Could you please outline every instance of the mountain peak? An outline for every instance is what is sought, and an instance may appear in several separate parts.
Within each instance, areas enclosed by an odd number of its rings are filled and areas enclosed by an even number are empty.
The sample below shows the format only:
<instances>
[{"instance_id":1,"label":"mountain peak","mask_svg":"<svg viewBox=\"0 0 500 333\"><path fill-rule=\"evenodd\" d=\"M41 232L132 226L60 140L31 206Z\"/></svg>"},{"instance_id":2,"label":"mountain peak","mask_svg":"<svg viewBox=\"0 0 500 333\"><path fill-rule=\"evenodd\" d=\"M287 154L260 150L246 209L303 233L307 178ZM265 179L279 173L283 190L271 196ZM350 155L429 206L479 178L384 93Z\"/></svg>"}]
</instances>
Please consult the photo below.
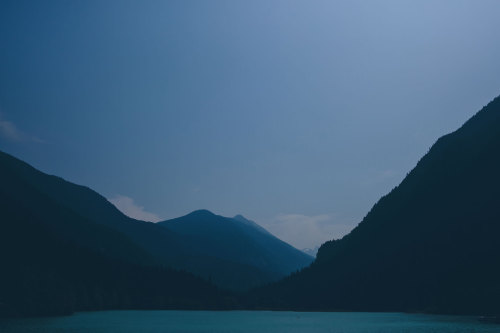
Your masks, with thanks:
<instances>
[{"instance_id":1,"label":"mountain peak","mask_svg":"<svg viewBox=\"0 0 500 333\"><path fill-rule=\"evenodd\" d=\"M188 216L200 218L208 217L212 217L216 215L210 211L206 209L198 209L200 210L196 210L186 215Z\"/></svg>"}]
</instances>

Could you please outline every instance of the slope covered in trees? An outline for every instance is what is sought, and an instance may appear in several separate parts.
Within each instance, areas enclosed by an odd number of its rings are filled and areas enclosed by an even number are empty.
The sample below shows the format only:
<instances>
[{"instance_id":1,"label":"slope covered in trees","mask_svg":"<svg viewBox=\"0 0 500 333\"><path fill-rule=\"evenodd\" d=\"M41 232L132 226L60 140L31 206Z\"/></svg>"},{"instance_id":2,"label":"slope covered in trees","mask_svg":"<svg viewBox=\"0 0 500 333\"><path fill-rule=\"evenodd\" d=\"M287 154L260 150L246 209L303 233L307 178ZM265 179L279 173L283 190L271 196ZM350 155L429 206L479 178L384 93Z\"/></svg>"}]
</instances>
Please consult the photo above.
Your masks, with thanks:
<instances>
[{"instance_id":1,"label":"slope covered in trees","mask_svg":"<svg viewBox=\"0 0 500 333\"><path fill-rule=\"evenodd\" d=\"M106 226L96 224L64 205L53 200L11 169L14 165L16 171L28 166L6 154L0 153L0 260L2 267L0 277L0 315L44 315L70 313L77 310L163 308L217 308L225 306L224 294L212 285L188 273L176 271L158 265L154 258L123 234Z\"/></svg>"},{"instance_id":2,"label":"slope covered in trees","mask_svg":"<svg viewBox=\"0 0 500 333\"><path fill-rule=\"evenodd\" d=\"M30 188L66 210L78 215L81 227L77 233L75 230L76 222L69 224L60 223L53 229L63 238L81 245L92 245L96 240L80 236L101 237L100 241L104 249L115 252L116 256L129 259L134 258L117 247L110 248L106 243L106 236L94 236L100 234L92 232L91 228L99 227L101 231L106 230L115 232L111 237L117 237L116 232L137 248L139 248L148 259L137 259L142 263L146 260L151 264L164 265L178 269L186 270L206 279L210 279L220 287L226 289L243 290L276 280L299 268L308 265L312 259L305 255L297 255L295 249L272 236L263 238L272 239L279 249L285 249L290 258L282 258L286 265L286 270L279 261L267 262L269 267L264 267L250 263L246 258L257 253L248 247L248 253L243 253L239 256L214 255L213 251L205 246L210 244L193 233L178 232L173 228L163 227L159 224L132 219L122 213L105 198L89 188L68 182L61 178L48 175L9 155L0 152L0 167L5 173L5 177L12 177L22 183L29 184ZM226 253L236 253L230 246L237 246L238 242L232 242L227 249ZM23 200L24 205L39 205L33 200ZM41 207L49 215L55 211L51 208ZM259 252L265 251L267 243L260 245ZM271 254L270 257L275 257L284 252L278 250L276 254ZM46 223L55 223L50 219L45 219ZM85 228L88 221L92 227ZM217 230L224 234L225 230ZM212 234L211 237L221 237ZM253 234L248 230L247 235ZM259 230L258 226L252 229Z\"/></svg>"},{"instance_id":3,"label":"slope covered in trees","mask_svg":"<svg viewBox=\"0 0 500 333\"><path fill-rule=\"evenodd\" d=\"M496 98L456 131L440 138L400 184L377 202L360 224L349 234L340 240L327 242L320 248L315 263L301 272L254 294L254 302L260 306L314 310L397 311L422 311L446 313L500 313L500 165L500 98Z\"/></svg>"}]
</instances>

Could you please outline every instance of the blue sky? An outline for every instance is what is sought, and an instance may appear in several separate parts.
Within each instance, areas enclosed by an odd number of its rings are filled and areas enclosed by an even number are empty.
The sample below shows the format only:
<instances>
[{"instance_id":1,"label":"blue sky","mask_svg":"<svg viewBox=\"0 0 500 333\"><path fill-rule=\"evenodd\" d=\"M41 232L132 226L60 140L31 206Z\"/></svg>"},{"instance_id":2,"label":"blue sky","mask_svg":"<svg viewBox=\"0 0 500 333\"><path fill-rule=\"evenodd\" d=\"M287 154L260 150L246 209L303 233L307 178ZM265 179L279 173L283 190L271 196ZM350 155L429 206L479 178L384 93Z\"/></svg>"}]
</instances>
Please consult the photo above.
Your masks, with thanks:
<instances>
[{"instance_id":1,"label":"blue sky","mask_svg":"<svg viewBox=\"0 0 500 333\"><path fill-rule=\"evenodd\" d=\"M379 198L397 185L439 136L454 130L500 92L500 1L56 1L28 2L3 0L0 5L0 149L25 160L41 170L90 187L107 197L130 215L151 220L169 219L203 208L225 216L243 214L299 248L311 247L351 231Z\"/></svg>"}]
</instances>

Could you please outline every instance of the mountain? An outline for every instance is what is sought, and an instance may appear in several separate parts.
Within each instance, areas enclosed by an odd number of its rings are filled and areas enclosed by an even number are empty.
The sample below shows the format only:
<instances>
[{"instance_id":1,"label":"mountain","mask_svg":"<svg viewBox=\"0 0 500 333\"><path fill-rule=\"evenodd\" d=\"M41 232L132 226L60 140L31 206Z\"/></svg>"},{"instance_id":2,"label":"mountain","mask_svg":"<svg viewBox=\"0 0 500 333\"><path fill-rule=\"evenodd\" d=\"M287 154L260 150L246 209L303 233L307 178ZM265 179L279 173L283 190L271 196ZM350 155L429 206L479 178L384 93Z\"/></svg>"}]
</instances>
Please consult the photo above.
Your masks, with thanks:
<instances>
[{"instance_id":1,"label":"mountain","mask_svg":"<svg viewBox=\"0 0 500 333\"><path fill-rule=\"evenodd\" d=\"M262 269L263 265L255 265L246 260L241 260L237 257L224 255L214 255L210 249L204 248L203 244L208 244L188 233L178 233L175 228L166 228L160 224L135 220L124 215L104 197L89 188L68 182L61 178L40 172L29 165L9 155L0 152L0 167L5 177L9 177L29 186L31 192L39 194L55 205L62 207L79 218L62 218L58 219L44 218L43 222L49 225L58 221L72 220L72 224L58 223L51 228L63 239L83 247L94 247L121 260L141 264L145 263L158 266L165 266L188 271L213 282L223 289L243 290L276 280L297 269L310 263L311 259L306 256L297 256L293 248L272 236L256 224L241 217L238 224L254 226L248 230L260 230L256 234L268 234L267 238L262 236L256 238L275 240L273 244L281 244L276 247L277 254L270 257L275 258L281 254L292 255L290 259L284 258L285 265L278 263L275 269L269 266L277 261L268 260L263 254L259 257L268 265L268 269ZM60 210L48 205L42 208L48 217ZM31 209L37 206L37 200L23 200L22 204ZM229 253L234 252L230 247L224 250ZM117 239L113 242L108 242L108 237ZM262 244L261 250L268 248ZM13 190L18 184L12 184Z\"/></svg>"},{"instance_id":2,"label":"mountain","mask_svg":"<svg viewBox=\"0 0 500 333\"><path fill-rule=\"evenodd\" d=\"M273 235L270 233L264 228L259 225L255 222L251 220L246 219L245 217L239 214L235 216L232 219L246 225L250 226L259 231L263 233L269 235Z\"/></svg>"},{"instance_id":3,"label":"mountain","mask_svg":"<svg viewBox=\"0 0 500 333\"><path fill-rule=\"evenodd\" d=\"M317 246L313 248L306 248L302 249L302 253L303 252L313 257L316 257L317 253L319 249L319 246Z\"/></svg>"},{"instance_id":4,"label":"mountain","mask_svg":"<svg viewBox=\"0 0 500 333\"><path fill-rule=\"evenodd\" d=\"M156 264L157 260L125 234L102 224L97 223L41 190L54 184L65 185L61 179L43 174L21 161L0 151L0 260L2 269L0 276L0 316L53 315L85 310L113 309L184 308L190 309L223 307L225 295L211 284L189 273L176 271ZM74 193L67 191L69 198Z\"/></svg>"},{"instance_id":5,"label":"mountain","mask_svg":"<svg viewBox=\"0 0 500 333\"><path fill-rule=\"evenodd\" d=\"M456 131L440 138L401 183L388 194L380 199L357 227L342 239L325 243L320 248L315 262L308 268L267 288L260 289L253 294L255 304L268 307L295 309L320 310L377 311L416 311L470 314L500 314L500 187L500 97L497 97Z\"/></svg>"},{"instance_id":6,"label":"mountain","mask_svg":"<svg viewBox=\"0 0 500 333\"><path fill-rule=\"evenodd\" d=\"M197 253L226 262L233 262L251 268L260 273L260 280L246 286L249 287L277 280L310 264L314 259L272 235L256 223L238 215L233 218L223 217L206 210L199 210L182 217L157 223L170 231L188 239L193 253ZM208 272L214 283L227 286L234 277L241 285L241 279L249 279L243 275L241 271L231 272L227 270L220 271L202 272L196 267L190 267L186 266L185 269L199 273L204 277ZM238 286L234 284L233 288Z\"/></svg>"}]
</instances>

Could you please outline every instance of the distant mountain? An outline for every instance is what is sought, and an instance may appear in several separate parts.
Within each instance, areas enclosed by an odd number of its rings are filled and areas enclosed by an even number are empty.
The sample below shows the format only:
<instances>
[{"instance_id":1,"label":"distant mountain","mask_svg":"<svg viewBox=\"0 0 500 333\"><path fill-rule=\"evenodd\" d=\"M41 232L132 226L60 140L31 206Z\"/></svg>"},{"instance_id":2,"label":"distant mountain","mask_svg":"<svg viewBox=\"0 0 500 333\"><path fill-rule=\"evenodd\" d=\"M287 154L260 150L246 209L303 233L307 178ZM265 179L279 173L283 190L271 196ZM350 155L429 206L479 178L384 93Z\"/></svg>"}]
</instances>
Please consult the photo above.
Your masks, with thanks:
<instances>
[{"instance_id":1,"label":"distant mountain","mask_svg":"<svg viewBox=\"0 0 500 333\"><path fill-rule=\"evenodd\" d=\"M313 257L316 257L317 253L319 249L319 246L317 246L313 248L306 248L302 249L302 253L303 252Z\"/></svg>"},{"instance_id":2,"label":"distant mountain","mask_svg":"<svg viewBox=\"0 0 500 333\"><path fill-rule=\"evenodd\" d=\"M256 303L260 306L295 309L307 309L365 311L416 311L476 314L500 314L500 98L497 97L456 131L440 138L401 183L388 194L379 200L359 225L341 240L328 242L322 245L313 264L299 273L254 294Z\"/></svg>"},{"instance_id":3,"label":"distant mountain","mask_svg":"<svg viewBox=\"0 0 500 333\"><path fill-rule=\"evenodd\" d=\"M197 253L226 262L232 262L252 268L257 272L261 272L261 279L252 284L247 284L248 287L270 282L278 279L309 265L314 259L272 235L259 225L239 215L233 218L224 217L216 215L207 210L199 210L182 217L157 223L174 233L180 235L189 240L189 245L193 253ZM212 280L217 284L227 286L233 276L241 283L240 279L245 279L240 272L231 272L227 270L220 271L202 272L195 267L185 266L188 270L199 273L204 277L208 272Z\"/></svg>"},{"instance_id":4,"label":"distant mountain","mask_svg":"<svg viewBox=\"0 0 500 333\"><path fill-rule=\"evenodd\" d=\"M188 273L175 271L160 266L155 258L125 234L106 225L98 223L65 204L65 200L57 200L48 192L60 190L69 198L73 197L72 186L88 194L90 190L64 182L59 178L48 176L7 154L0 152L0 260L1 264L0 285L0 316L65 314L80 310L119 309L218 308L224 305L226 295L217 290L214 286ZM96 198L89 194L85 204Z\"/></svg>"}]
</instances>

